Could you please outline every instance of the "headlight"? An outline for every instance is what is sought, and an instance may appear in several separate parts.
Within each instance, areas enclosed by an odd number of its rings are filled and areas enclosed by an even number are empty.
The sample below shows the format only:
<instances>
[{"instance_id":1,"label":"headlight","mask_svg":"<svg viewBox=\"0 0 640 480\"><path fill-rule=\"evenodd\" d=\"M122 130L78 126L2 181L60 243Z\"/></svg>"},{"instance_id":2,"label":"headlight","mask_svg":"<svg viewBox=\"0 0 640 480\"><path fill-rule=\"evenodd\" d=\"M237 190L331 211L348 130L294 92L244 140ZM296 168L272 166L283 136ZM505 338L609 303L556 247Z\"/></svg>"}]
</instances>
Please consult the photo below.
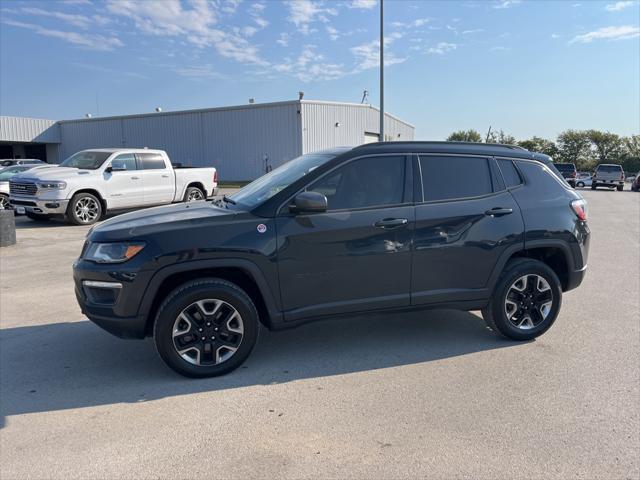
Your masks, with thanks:
<instances>
[{"instance_id":1,"label":"headlight","mask_svg":"<svg viewBox=\"0 0 640 480\"><path fill-rule=\"evenodd\" d=\"M119 263L124 262L132 258L140 252L144 248L145 244L141 242L124 242L120 243L90 243L84 255L84 259L98 263Z\"/></svg>"},{"instance_id":2,"label":"headlight","mask_svg":"<svg viewBox=\"0 0 640 480\"><path fill-rule=\"evenodd\" d=\"M41 189L55 189L62 190L67 188L67 186L66 182L62 181L52 181L48 182L39 182L37 186Z\"/></svg>"}]
</instances>

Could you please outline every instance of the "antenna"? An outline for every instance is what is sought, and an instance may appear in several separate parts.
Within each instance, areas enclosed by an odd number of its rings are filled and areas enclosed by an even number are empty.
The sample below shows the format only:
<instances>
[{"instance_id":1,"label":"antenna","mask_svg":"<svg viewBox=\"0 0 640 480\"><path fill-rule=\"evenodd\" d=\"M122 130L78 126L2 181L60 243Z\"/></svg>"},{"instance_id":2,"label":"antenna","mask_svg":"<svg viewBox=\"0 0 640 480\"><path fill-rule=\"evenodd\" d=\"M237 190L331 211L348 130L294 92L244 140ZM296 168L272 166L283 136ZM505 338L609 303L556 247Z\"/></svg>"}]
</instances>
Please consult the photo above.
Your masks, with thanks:
<instances>
[{"instance_id":1,"label":"antenna","mask_svg":"<svg viewBox=\"0 0 640 480\"><path fill-rule=\"evenodd\" d=\"M363 92L363 96L361 101L361 105L362 104L368 103L368 97L369 93L368 90L365 89Z\"/></svg>"},{"instance_id":2,"label":"antenna","mask_svg":"<svg viewBox=\"0 0 640 480\"><path fill-rule=\"evenodd\" d=\"M491 124L490 126L487 133L485 141L485 143L488 143L491 132Z\"/></svg>"}]
</instances>

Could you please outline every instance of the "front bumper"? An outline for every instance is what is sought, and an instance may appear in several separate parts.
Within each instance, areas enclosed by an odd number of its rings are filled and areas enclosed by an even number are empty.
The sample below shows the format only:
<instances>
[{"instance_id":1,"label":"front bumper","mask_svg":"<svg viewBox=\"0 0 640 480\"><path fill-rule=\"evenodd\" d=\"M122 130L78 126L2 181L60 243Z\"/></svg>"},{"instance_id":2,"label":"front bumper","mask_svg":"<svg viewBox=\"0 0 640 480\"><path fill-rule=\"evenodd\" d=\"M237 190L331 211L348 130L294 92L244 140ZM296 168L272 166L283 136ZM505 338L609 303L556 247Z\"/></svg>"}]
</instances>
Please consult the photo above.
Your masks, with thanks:
<instances>
[{"instance_id":1,"label":"front bumper","mask_svg":"<svg viewBox=\"0 0 640 480\"><path fill-rule=\"evenodd\" d=\"M147 317L138 313L144 292L153 273L137 269L133 266L125 268L121 265L96 264L79 258L73 265L73 272L76 298L83 313L93 322L105 330L121 338L144 338L146 335ZM89 285L104 285L101 287L92 287L87 285L86 281L95 282Z\"/></svg>"},{"instance_id":2,"label":"front bumper","mask_svg":"<svg viewBox=\"0 0 640 480\"><path fill-rule=\"evenodd\" d=\"M69 200L53 199L40 199L36 197L27 196L11 195L10 198L10 202L15 211L19 207L23 207L26 212L39 214L56 215L65 214L68 206Z\"/></svg>"}]
</instances>

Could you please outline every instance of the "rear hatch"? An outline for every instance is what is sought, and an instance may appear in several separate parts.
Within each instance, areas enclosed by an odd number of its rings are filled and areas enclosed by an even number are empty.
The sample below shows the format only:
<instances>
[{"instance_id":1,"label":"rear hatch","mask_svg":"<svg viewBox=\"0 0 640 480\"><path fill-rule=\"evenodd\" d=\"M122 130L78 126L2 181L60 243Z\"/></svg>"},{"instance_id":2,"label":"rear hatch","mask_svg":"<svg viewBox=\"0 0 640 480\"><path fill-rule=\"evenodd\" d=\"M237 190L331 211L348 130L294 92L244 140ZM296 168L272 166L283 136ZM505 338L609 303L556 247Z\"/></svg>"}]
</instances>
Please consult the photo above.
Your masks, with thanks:
<instances>
[{"instance_id":1,"label":"rear hatch","mask_svg":"<svg viewBox=\"0 0 640 480\"><path fill-rule=\"evenodd\" d=\"M599 181L619 181L624 180L624 175L622 167L619 165L598 165L595 174L595 178Z\"/></svg>"}]
</instances>

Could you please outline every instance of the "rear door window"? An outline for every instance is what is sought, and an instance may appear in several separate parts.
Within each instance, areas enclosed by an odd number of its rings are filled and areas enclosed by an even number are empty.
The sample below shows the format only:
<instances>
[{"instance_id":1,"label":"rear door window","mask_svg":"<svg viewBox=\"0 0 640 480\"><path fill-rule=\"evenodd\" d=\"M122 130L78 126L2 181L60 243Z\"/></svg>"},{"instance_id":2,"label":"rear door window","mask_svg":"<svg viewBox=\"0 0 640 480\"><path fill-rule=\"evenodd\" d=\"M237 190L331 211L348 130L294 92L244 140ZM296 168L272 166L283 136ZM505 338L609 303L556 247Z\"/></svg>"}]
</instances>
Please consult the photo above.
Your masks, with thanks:
<instances>
[{"instance_id":1,"label":"rear door window","mask_svg":"<svg viewBox=\"0 0 640 480\"><path fill-rule=\"evenodd\" d=\"M419 156L421 171L424 201L436 201L469 198L486 195L494 192L487 158L478 157L447 156Z\"/></svg>"},{"instance_id":2,"label":"rear door window","mask_svg":"<svg viewBox=\"0 0 640 480\"><path fill-rule=\"evenodd\" d=\"M150 170L165 169L166 167L164 158L161 154L155 153L141 153L137 154L140 161L142 170Z\"/></svg>"},{"instance_id":3,"label":"rear door window","mask_svg":"<svg viewBox=\"0 0 640 480\"><path fill-rule=\"evenodd\" d=\"M515 166L511 160L502 159L498 159L497 161L507 188L511 188L522 184L522 179L518 171Z\"/></svg>"}]
</instances>

